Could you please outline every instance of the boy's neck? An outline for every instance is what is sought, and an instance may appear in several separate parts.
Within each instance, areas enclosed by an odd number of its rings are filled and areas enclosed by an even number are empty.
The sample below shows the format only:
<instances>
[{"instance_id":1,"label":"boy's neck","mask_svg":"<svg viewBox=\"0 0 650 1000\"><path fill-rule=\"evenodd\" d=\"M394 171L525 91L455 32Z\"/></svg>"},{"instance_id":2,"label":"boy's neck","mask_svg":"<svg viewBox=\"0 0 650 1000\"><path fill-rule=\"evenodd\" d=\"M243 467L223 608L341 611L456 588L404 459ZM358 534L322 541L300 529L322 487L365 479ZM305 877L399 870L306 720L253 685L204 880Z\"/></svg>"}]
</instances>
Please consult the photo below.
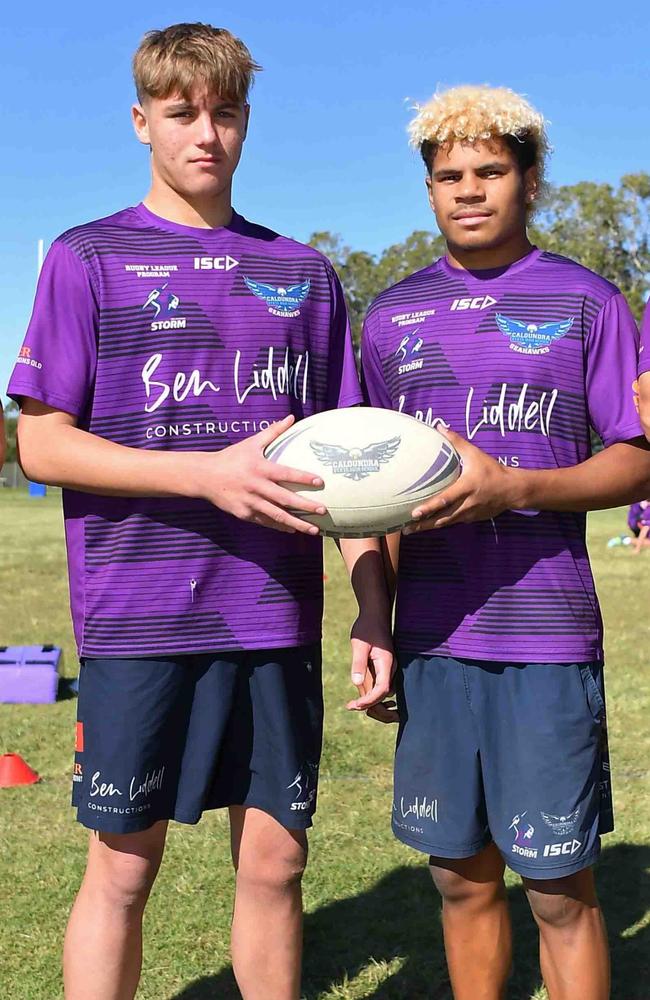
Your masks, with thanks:
<instances>
[{"instance_id":1,"label":"boy's neck","mask_svg":"<svg viewBox=\"0 0 650 1000\"><path fill-rule=\"evenodd\" d=\"M447 244L447 259L452 268L467 270L482 270L497 269L514 263L529 254L533 247L525 233L497 247L470 249L466 249Z\"/></svg>"},{"instance_id":2,"label":"boy's neck","mask_svg":"<svg viewBox=\"0 0 650 1000\"><path fill-rule=\"evenodd\" d=\"M232 219L231 187L216 196L208 199L193 199L182 196L177 192L165 185L157 184L154 178L151 189L143 201L146 207L154 214L171 222L196 228L215 229L229 225Z\"/></svg>"}]
</instances>

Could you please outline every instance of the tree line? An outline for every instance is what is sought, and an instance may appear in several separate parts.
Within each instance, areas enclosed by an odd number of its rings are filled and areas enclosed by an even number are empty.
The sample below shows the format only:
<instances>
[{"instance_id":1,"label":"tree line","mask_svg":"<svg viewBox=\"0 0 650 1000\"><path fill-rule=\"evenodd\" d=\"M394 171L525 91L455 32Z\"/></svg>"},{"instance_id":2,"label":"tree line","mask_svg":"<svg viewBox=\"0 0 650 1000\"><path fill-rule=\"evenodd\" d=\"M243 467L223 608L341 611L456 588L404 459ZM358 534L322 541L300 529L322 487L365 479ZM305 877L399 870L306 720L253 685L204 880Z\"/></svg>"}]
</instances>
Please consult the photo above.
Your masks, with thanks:
<instances>
[{"instance_id":1,"label":"tree line","mask_svg":"<svg viewBox=\"0 0 650 1000\"><path fill-rule=\"evenodd\" d=\"M640 172L623 176L617 185L585 181L572 185L552 186L529 228L530 240L542 248L574 259L615 283L625 295L636 317L640 319L650 284L650 173ZM402 241L377 254L349 248L339 235L324 231L313 233L308 242L331 259L341 278L349 309L354 340L358 344L364 315L371 301L384 289L415 271L427 266L445 252L442 236L419 229ZM11 402L5 411L8 446L7 461L15 461L15 435L17 408Z\"/></svg>"}]
</instances>

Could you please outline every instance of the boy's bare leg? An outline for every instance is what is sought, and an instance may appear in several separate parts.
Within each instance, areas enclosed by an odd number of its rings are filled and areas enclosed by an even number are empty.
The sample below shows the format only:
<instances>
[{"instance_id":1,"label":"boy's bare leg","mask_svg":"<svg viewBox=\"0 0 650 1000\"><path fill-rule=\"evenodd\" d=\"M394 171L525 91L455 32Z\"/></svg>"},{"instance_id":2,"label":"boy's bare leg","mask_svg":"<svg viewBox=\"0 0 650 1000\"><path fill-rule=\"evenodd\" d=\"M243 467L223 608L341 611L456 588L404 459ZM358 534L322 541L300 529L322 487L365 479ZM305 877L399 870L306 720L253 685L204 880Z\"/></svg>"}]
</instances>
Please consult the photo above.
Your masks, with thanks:
<instances>
[{"instance_id":1,"label":"boy's bare leg","mask_svg":"<svg viewBox=\"0 0 650 1000\"><path fill-rule=\"evenodd\" d=\"M503 878L504 862L496 846L491 844L472 858L455 860L432 858L430 864L433 879L443 899L442 917L446 957L455 1000L502 1000L512 961L511 927Z\"/></svg>"},{"instance_id":2,"label":"boy's bare leg","mask_svg":"<svg viewBox=\"0 0 650 1000\"><path fill-rule=\"evenodd\" d=\"M140 976L142 953L142 919L145 906L163 856L167 822L162 820L143 832L128 834L91 833L86 871L69 919L64 948L64 976L66 1000L133 1000Z\"/></svg>"},{"instance_id":3,"label":"boy's bare leg","mask_svg":"<svg viewBox=\"0 0 650 1000\"><path fill-rule=\"evenodd\" d=\"M592 869L588 868L562 879L543 881L524 880L527 896L540 931L540 959L543 978L551 1000L608 1000L610 993L610 975L609 954L604 920L597 900Z\"/></svg>"},{"instance_id":4,"label":"boy's bare leg","mask_svg":"<svg viewBox=\"0 0 650 1000\"><path fill-rule=\"evenodd\" d=\"M230 807L232 852L236 873L236 890L232 929L232 957L235 976L244 1000L299 1000L302 950L302 906L301 879L307 859L307 839L305 830L288 830L266 813L257 808Z\"/></svg>"}]
</instances>

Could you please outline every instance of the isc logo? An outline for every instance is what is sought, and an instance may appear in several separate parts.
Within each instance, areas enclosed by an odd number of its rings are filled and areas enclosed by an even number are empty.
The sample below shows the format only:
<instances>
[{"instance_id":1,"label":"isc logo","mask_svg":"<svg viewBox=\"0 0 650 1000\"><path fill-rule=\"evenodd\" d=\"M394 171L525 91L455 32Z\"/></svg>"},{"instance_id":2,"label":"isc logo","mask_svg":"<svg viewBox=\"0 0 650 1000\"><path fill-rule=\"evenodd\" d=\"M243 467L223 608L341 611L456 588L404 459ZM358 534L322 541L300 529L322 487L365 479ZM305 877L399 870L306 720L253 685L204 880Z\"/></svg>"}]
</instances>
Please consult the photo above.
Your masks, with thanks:
<instances>
[{"instance_id":1,"label":"isc logo","mask_svg":"<svg viewBox=\"0 0 650 1000\"><path fill-rule=\"evenodd\" d=\"M198 257L194 257L194 269L228 271L239 265L239 262L229 255L213 257L209 256Z\"/></svg>"},{"instance_id":2,"label":"isc logo","mask_svg":"<svg viewBox=\"0 0 650 1000\"><path fill-rule=\"evenodd\" d=\"M488 295L471 298L462 298L453 300L450 311L471 310L482 310L487 308L492 305L496 304L497 300Z\"/></svg>"},{"instance_id":3,"label":"isc logo","mask_svg":"<svg viewBox=\"0 0 650 1000\"><path fill-rule=\"evenodd\" d=\"M558 843L545 846L543 854L546 857L551 856L551 857L563 855L573 855L582 845L580 841L575 839L562 843Z\"/></svg>"}]
</instances>

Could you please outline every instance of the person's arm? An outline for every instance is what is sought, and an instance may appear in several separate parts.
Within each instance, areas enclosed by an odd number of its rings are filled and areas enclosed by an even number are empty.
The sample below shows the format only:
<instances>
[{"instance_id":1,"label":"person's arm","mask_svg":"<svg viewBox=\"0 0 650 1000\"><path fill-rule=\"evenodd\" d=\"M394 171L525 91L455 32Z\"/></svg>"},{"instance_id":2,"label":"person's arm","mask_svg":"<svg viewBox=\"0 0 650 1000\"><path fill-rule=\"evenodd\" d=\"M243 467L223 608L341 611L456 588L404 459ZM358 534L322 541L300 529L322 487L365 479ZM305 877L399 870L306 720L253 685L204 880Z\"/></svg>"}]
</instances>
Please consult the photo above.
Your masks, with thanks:
<instances>
[{"instance_id":1,"label":"person's arm","mask_svg":"<svg viewBox=\"0 0 650 1000\"><path fill-rule=\"evenodd\" d=\"M347 709L355 711L367 711L372 717L385 722L398 721L392 704L382 704L392 692L392 678L394 670L394 655L391 633L392 599L386 579L382 549L379 538L341 539L337 542L347 568L360 611L351 629L351 646L352 650L351 681L358 689L359 697L348 702Z\"/></svg>"},{"instance_id":2,"label":"person's arm","mask_svg":"<svg viewBox=\"0 0 650 1000\"><path fill-rule=\"evenodd\" d=\"M413 511L413 517L418 523L405 528L407 534L454 524L492 518L506 510L547 510L580 512L608 508L637 501L650 492L650 445L642 438L614 444L576 466L544 470L529 470L506 467L453 432L440 428L461 455L463 466L462 475L452 486Z\"/></svg>"},{"instance_id":3,"label":"person's arm","mask_svg":"<svg viewBox=\"0 0 650 1000\"><path fill-rule=\"evenodd\" d=\"M645 436L650 442L650 302L647 302L640 328L640 339L637 370L638 374L639 415Z\"/></svg>"},{"instance_id":4,"label":"person's arm","mask_svg":"<svg viewBox=\"0 0 650 1000\"><path fill-rule=\"evenodd\" d=\"M650 441L650 371L646 371L639 375L638 382L640 420L647 440Z\"/></svg>"},{"instance_id":5,"label":"person's arm","mask_svg":"<svg viewBox=\"0 0 650 1000\"><path fill-rule=\"evenodd\" d=\"M506 510L548 510L581 512L632 503L647 495L650 490L650 450L644 438L635 401L634 386L637 372L639 336L635 321L623 296L618 293L611 295L600 308L584 340L585 372L584 392L590 422L600 436L605 446L603 451L572 467L532 470L502 466L452 432L447 435L463 458L463 473L452 487L414 511L414 517L419 521L414 530L491 518Z\"/></svg>"},{"instance_id":6,"label":"person's arm","mask_svg":"<svg viewBox=\"0 0 650 1000\"><path fill-rule=\"evenodd\" d=\"M170 452L126 447L78 428L74 416L33 399L23 397L18 429L19 463L30 480L102 495L135 497L144 496L168 497L179 496L202 498L238 518L286 532L318 533L318 528L295 517L286 508L323 514L325 508L319 502L303 499L281 484L292 483L319 488L323 480L310 474L278 465L264 458L263 450L293 423L290 416L240 443L216 452Z\"/></svg>"},{"instance_id":7,"label":"person's arm","mask_svg":"<svg viewBox=\"0 0 650 1000\"><path fill-rule=\"evenodd\" d=\"M650 534L650 525L646 524L641 526L638 536L633 540L633 550L635 555L638 555L641 551L648 543L648 537Z\"/></svg>"},{"instance_id":8,"label":"person's arm","mask_svg":"<svg viewBox=\"0 0 650 1000\"><path fill-rule=\"evenodd\" d=\"M380 722L398 722L394 705L383 700L391 693L394 662L392 639L392 607L395 585L395 574L392 570L384 539L367 538L363 539L340 539L339 547L347 567L360 611L351 631L352 659L352 682L358 687L359 697L348 703L349 710L363 711ZM392 408L379 361L370 341L377 321L368 315L363 324L361 354L361 372L364 401L368 404Z\"/></svg>"}]
</instances>

